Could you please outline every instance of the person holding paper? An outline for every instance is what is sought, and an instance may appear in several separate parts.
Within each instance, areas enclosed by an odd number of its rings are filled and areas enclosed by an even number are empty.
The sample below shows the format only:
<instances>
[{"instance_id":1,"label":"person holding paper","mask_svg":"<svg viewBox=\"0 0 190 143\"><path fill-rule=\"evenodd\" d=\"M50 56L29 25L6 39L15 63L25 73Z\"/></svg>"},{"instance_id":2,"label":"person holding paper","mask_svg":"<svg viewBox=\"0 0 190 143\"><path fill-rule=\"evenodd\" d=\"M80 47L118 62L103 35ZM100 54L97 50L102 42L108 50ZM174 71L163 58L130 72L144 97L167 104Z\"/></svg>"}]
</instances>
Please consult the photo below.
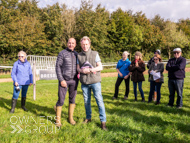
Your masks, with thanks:
<instances>
[{"instance_id":1,"label":"person holding paper","mask_svg":"<svg viewBox=\"0 0 190 143\"><path fill-rule=\"evenodd\" d=\"M152 100L152 96L155 90L156 87L157 90L157 100L155 104L157 105L160 104L161 95L160 91L162 83L164 83L163 73L164 69L164 64L160 61L162 61L161 56L159 54L155 54L154 57L154 61L150 66L148 72L150 74L149 78L150 86L149 98L148 102L149 104Z\"/></svg>"},{"instance_id":2,"label":"person holding paper","mask_svg":"<svg viewBox=\"0 0 190 143\"><path fill-rule=\"evenodd\" d=\"M181 48L176 48L173 50L174 56L174 58L169 59L169 60L166 66L166 70L168 71L168 78L169 76L168 85L170 94L169 97L169 101L168 106L170 106L172 107L174 103L175 92L177 92L177 95L176 108L180 109L181 107L182 109L183 101L182 102L183 95L183 89L185 74L186 60L185 58L180 55L182 55L182 51Z\"/></svg>"},{"instance_id":3,"label":"person holding paper","mask_svg":"<svg viewBox=\"0 0 190 143\"><path fill-rule=\"evenodd\" d=\"M161 55L161 51L158 49L154 52L154 56L150 59L147 64L147 65L148 70L150 66L153 62L154 64L154 57L157 53L158 54ZM155 86L154 96L153 97L153 101L156 101L157 97L157 93L156 88ZM150 78L150 73L149 76Z\"/></svg>"},{"instance_id":4,"label":"person holding paper","mask_svg":"<svg viewBox=\"0 0 190 143\"><path fill-rule=\"evenodd\" d=\"M146 81L145 80L143 73L145 70L145 64L143 60L142 61L142 56L141 52L137 51L136 53L135 51L135 60L132 61L130 66L129 67L129 71L132 72L131 81L133 81L133 88L135 97L135 101L137 101L137 85L138 83L138 87L141 94L142 100L142 102L145 102L144 93L142 89L142 81Z\"/></svg>"},{"instance_id":5,"label":"person holding paper","mask_svg":"<svg viewBox=\"0 0 190 143\"><path fill-rule=\"evenodd\" d=\"M117 64L116 69L118 73L118 77L116 82L115 85L115 93L113 98L112 98L113 100L118 98L119 87L123 80L125 81L126 90L125 91L124 100L126 100L128 98L129 90L130 77L130 73L128 67L129 67L131 63L129 59L128 58L129 53L126 51L124 51L122 57L123 55L123 58L119 60Z\"/></svg>"},{"instance_id":6,"label":"person holding paper","mask_svg":"<svg viewBox=\"0 0 190 143\"><path fill-rule=\"evenodd\" d=\"M92 91L99 109L99 115L101 123L101 126L102 130L107 130L106 125L106 117L105 108L101 91L101 77L100 72L102 69L102 65L101 60L97 51L95 51L91 50L90 45L91 47L91 41L89 37L85 36L81 39L80 43L81 41L82 53L81 51L78 55L77 67L77 71L80 72L80 78L81 86L83 93L84 100L86 113L86 118L84 122L84 123L88 123L91 122L91 91ZM83 68L88 62L89 67ZM89 66L93 65L92 66L92 67Z\"/></svg>"}]
</instances>

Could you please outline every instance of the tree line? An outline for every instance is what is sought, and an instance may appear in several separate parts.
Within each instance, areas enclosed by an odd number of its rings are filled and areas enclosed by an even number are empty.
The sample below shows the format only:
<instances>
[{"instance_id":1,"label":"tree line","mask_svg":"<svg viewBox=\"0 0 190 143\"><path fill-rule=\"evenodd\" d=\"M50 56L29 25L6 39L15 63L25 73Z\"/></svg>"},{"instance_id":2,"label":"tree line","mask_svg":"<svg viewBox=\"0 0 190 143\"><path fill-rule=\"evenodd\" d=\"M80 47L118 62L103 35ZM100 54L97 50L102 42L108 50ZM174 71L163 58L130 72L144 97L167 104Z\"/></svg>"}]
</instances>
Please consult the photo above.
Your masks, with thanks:
<instances>
[{"instance_id":1,"label":"tree line","mask_svg":"<svg viewBox=\"0 0 190 143\"><path fill-rule=\"evenodd\" d=\"M80 39L84 36L89 36L92 42L91 48L98 51L101 57L103 62L107 62L116 61L121 58L122 52L128 50L130 53L131 58L137 50L142 52L144 56L144 60L148 60L156 49L160 49L162 53L162 57L166 59L172 57L172 49L178 47L182 48L184 57L190 58L190 19L181 19L177 22L173 22L165 19L158 15L151 19L148 19L145 14L141 11L134 13L131 10L125 11L120 8L110 13L106 8L99 4L94 8L91 0L90 1L82 0L81 3L80 8L68 8L66 4L61 5L57 3L51 6L47 6L43 8L39 8L37 0L0 0L0 63L8 63L16 60L18 51L23 50L29 55L57 56L61 50L67 47L67 41L70 37L74 37L77 41L76 51L81 52Z\"/></svg>"}]
</instances>

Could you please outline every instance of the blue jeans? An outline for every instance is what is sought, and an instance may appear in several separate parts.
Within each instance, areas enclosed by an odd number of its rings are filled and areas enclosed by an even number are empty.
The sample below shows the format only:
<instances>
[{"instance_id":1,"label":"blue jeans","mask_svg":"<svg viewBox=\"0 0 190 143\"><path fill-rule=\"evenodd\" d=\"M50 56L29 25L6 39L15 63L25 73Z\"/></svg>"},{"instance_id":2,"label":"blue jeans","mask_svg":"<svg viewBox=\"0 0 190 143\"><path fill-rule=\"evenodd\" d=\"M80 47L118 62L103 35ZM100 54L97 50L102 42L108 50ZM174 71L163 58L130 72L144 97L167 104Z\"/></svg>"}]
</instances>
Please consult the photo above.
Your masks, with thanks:
<instances>
[{"instance_id":1,"label":"blue jeans","mask_svg":"<svg viewBox=\"0 0 190 143\"><path fill-rule=\"evenodd\" d=\"M175 95L175 91L177 91L177 100L176 102L177 106L182 106L183 104L182 98L183 98L182 96L183 92L183 88L184 80L169 80L168 83L169 90L170 94L169 97L169 101L168 105L173 106Z\"/></svg>"},{"instance_id":2,"label":"blue jeans","mask_svg":"<svg viewBox=\"0 0 190 143\"><path fill-rule=\"evenodd\" d=\"M157 90L157 103L160 102L161 95L160 91L162 83L153 81L150 81L150 86L149 99L148 101L151 102L152 100L152 96L154 93L156 87Z\"/></svg>"},{"instance_id":3,"label":"blue jeans","mask_svg":"<svg viewBox=\"0 0 190 143\"><path fill-rule=\"evenodd\" d=\"M28 88L29 85L19 85L20 90L22 90L21 95L22 93L22 97L26 97L27 92ZM20 91L18 91L17 92L16 87L14 84L13 91L13 99L18 99Z\"/></svg>"},{"instance_id":4,"label":"blue jeans","mask_svg":"<svg viewBox=\"0 0 190 143\"><path fill-rule=\"evenodd\" d=\"M141 94L141 97L144 98L144 93L142 89L142 80L141 82L133 82L133 88L135 97L137 97L137 83L138 83L138 87Z\"/></svg>"},{"instance_id":5,"label":"blue jeans","mask_svg":"<svg viewBox=\"0 0 190 143\"><path fill-rule=\"evenodd\" d=\"M86 119L91 119L91 111L92 113L91 108L91 89L92 89L94 96L96 100L96 102L98 106L99 110L99 115L101 123L102 122L106 122L105 106L104 105L103 98L101 92L101 83L99 82L97 83L91 84L85 85L87 84L82 84L81 86L83 93L84 100L86 112Z\"/></svg>"}]
</instances>

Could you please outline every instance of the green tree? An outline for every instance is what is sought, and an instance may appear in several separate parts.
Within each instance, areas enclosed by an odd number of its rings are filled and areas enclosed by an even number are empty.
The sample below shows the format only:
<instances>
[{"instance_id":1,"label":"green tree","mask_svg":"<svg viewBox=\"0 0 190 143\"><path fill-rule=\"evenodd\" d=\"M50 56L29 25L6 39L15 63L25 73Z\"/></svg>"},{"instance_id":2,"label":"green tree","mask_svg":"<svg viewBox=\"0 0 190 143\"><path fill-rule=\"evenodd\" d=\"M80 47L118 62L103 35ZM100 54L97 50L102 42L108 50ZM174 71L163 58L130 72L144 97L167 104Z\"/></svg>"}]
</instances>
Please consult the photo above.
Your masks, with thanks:
<instances>
[{"instance_id":1,"label":"green tree","mask_svg":"<svg viewBox=\"0 0 190 143\"><path fill-rule=\"evenodd\" d=\"M47 39L51 41L51 45L48 50L50 50L48 51L53 54L50 55L56 55L62 50L63 42L63 34L62 34L64 30L64 26L62 16L61 17L62 10L58 3L57 3L53 5L43 9L43 11L42 15L41 20L44 24L45 26L44 31L47 37Z\"/></svg>"},{"instance_id":2,"label":"green tree","mask_svg":"<svg viewBox=\"0 0 190 143\"><path fill-rule=\"evenodd\" d=\"M142 12L138 12L133 15L133 16L135 20L135 23L140 26L143 34L143 40L141 44L141 50L144 56L145 55L147 61L147 57L150 58L149 54L148 56L147 54L151 52L155 51L155 49L162 47L164 40L164 38L162 32L161 32L159 27L154 25L151 25L150 20L146 18L145 14L142 13ZM151 55L152 57L152 54Z\"/></svg>"},{"instance_id":3,"label":"green tree","mask_svg":"<svg viewBox=\"0 0 190 143\"><path fill-rule=\"evenodd\" d=\"M109 18L109 12L103 7L99 4L95 9L96 10L91 9L93 8L92 1L81 1L81 6L79 10L75 12L76 18L76 38L78 42L78 51L81 51L80 44L80 39L84 36L89 36L91 40L91 47L93 50L97 50L100 54L103 57L107 56L108 51L107 46L108 48L107 29L107 25Z\"/></svg>"},{"instance_id":4,"label":"green tree","mask_svg":"<svg viewBox=\"0 0 190 143\"><path fill-rule=\"evenodd\" d=\"M166 42L164 44L164 48L167 49L169 59L170 57L171 59L171 52L172 48L174 48L178 47L183 48L188 45L189 41L187 37L183 32L184 31L179 30L181 31L178 31L178 27L176 23L168 21L167 21L166 25L163 31L164 35L166 39Z\"/></svg>"},{"instance_id":5,"label":"green tree","mask_svg":"<svg viewBox=\"0 0 190 143\"><path fill-rule=\"evenodd\" d=\"M155 17L154 18L150 20L151 24L160 28L161 31L164 30L165 24L166 24L164 18L160 18L162 17L159 15L155 15Z\"/></svg>"},{"instance_id":6,"label":"green tree","mask_svg":"<svg viewBox=\"0 0 190 143\"><path fill-rule=\"evenodd\" d=\"M134 44L136 47L136 43L139 41L134 41L133 36L138 35L138 30L133 31L135 27L133 21L132 17L126 12L125 12L120 8L111 14L111 15L109 23L109 28L108 33L109 33L108 37L110 42L110 46L109 48L110 52L114 53L118 56L120 56L124 50L130 50L130 46L133 46L134 48ZM135 39L138 40L138 39L139 38Z\"/></svg>"}]
</instances>

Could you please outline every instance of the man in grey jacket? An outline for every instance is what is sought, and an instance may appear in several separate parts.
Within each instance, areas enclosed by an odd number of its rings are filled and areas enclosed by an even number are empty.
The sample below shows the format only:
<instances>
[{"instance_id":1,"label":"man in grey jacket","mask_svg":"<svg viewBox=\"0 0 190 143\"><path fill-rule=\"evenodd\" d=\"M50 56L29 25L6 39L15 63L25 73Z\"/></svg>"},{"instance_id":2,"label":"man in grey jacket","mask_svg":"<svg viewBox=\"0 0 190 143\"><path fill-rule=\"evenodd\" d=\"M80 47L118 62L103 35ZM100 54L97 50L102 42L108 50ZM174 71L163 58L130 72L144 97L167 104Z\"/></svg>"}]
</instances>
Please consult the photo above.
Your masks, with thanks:
<instances>
[{"instance_id":1,"label":"man in grey jacket","mask_svg":"<svg viewBox=\"0 0 190 143\"><path fill-rule=\"evenodd\" d=\"M77 76L77 67L76 69L77 61L77 52L73 50L76 46L76 40L73 38L68 39L67 48L61 51L58 56L57 58L56 65L56 72L59 83L58 88L58 100L56 104L56 106L54 106L54 110L56 111L56 126L59 127L61 126L61 113L67 91L69 88L69 111L68 109L69 117L69 122L73 125L77 123L73 120L73 116L75 105L75 99L77 92L78 81Z\"/></svg>"},{"instance_id":2,"label":"man in grey jacket","mask_svg":"<svg viewBox=\"0 0 190 143\"><path fill-rule=\"evenodd\" d=\"M102 69L102 65L101 60L97 51L94 51L90 49L91 42L89 38L90 37L84 36L81 40L81 44L82 50L83 51L78 54L77 69L79 73L80 71L80 76L81 88L82 88L85 105L86 113L86 120L83 122L86 123L91 122L91 90L93 91L95 99L99 109L99 115L101 123L101 127L103 130L107 130L106 125L106 117L105 108L101 91L101 79L100 72Z\"/></svg>"}]
</instances>

